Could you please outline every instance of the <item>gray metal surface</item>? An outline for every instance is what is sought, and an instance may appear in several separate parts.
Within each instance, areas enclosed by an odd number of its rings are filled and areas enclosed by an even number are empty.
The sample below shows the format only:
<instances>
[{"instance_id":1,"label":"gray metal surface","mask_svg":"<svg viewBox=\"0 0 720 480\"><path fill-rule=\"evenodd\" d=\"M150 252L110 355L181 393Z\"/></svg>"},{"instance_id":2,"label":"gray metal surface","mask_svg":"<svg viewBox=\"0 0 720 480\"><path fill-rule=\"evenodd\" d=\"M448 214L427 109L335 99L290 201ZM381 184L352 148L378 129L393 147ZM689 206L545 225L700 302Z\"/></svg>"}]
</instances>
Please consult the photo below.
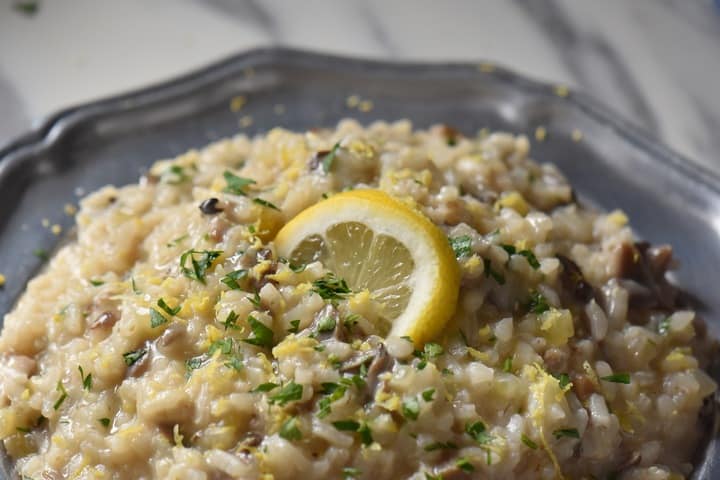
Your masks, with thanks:
<instances>
[{"instance_id":1,"label":"gray metal surface","mask_svg":"<svg viewBox=\"0 0 720 480\"><path fill-rule=\"evenodd\" d=\"M545 142L533 142L532 156L538 161L556 163L574 185L581 198L604 209L623 208L639 235L656 243L671 243L682 265L673 277L683 290L691 292L713 335L720 337L720 297L716 290L720 260L720 179L657 143L582 95L573 93L566 97L556 95L552 86L534 82L502 69L485 72L470 64L402 64L340 58L284 49L262 49L242 54L183 78L137 92L60 112L34 131L0 151L0 271L7 276L7 285L0 292L0 318L5 315L43 261L32 253L40 248L51 252L61 240L40 224L45 218L68 229L73 221L63 213L63 204L77 202L76 188L89 192L106 184L122 185L133 182L154 160L172 156L237 132L240 116L251 115L254 123L244 131L253 134L278 126L299 129L334 125L339 119L350 116L364 122L410 118L419 128L443 121L469 134L485 127L532 134L539 125L549 130ZM705 450L697 453L701 460L694 479L720 478L720 448L713 435ZM355 94L373 101L373 110L364 113L346 106L346 97ZM240 112L232 113L228 102L239 94L249 100ZM574 128L584 135L580 142L571 139ZM276 114L275 105L283 105L284 114Z\"/></svg>"}]
</instances>

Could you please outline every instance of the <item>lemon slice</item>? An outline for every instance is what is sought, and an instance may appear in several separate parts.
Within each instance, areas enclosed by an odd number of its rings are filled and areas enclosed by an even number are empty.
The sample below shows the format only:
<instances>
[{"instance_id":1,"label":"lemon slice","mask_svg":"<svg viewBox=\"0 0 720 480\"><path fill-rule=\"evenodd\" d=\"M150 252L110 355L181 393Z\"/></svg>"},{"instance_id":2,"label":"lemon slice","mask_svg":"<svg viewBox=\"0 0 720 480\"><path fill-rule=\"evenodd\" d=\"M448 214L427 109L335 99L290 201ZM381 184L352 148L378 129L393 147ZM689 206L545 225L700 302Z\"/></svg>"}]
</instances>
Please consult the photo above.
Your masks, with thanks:
<instances>
[{"instance_id":1,"label":"lemon slice","mask_svg":"<svg viewBox=\"0 0 720 480\"><path fill-rule=\"evenodd\" d=\"M380 306L380 314L385 323L384 333L394 336L409 336L419 346L437 335L454 313L458 296L460 271L452 249L444 233L420 212L379 190L355 190L335 195L304 210L281 229L275 239L278 254L298 263L320 262L338 277L344 279L354 292L368 290L372 299Z\"/></svg>"}]
</instances>

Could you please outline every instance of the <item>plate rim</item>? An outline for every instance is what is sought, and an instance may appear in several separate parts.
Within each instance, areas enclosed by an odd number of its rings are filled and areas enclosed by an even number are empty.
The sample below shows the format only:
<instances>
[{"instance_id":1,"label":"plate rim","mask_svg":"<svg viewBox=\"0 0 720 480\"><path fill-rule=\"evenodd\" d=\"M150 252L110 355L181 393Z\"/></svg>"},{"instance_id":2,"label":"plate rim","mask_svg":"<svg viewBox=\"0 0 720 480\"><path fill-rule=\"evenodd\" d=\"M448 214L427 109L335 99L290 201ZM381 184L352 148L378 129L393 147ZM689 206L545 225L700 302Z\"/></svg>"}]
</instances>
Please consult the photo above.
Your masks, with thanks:
<instances>
[{"instance_id":1,"label":"plate rim","mask_svg":"<svg viewBox=\"0 0 720 480\"><path fill-rule=\"evenodd\" d=\"M674 174L681 175L720 196L720 173L709 168L676 151L634 123L626 119L580 89L572 88L558 82L554 83L538 80L497 63L483 60L452 62L404 61L349 56L278 46L254 48L235 53L184 74L121 93L104 97L65 108L41 118L34 127L0 145L0 173L9 166L7 160L23 152L50 146L67 130L77 123L97 115L119 113L182 95L216 79L234 74L237 70L259 64L297 64L308 67L326 67L340 66L347 70L357 68L364 71L445 75L459 74L496 79L538 93L554 97L554 101L571 105L601 124L611 128L619 136L671 169ZM555 90L560 86L567 89L567 95L558 95ZM480 69L481 65L491 65L490 69Z\"/></svg>"}]
</instances>

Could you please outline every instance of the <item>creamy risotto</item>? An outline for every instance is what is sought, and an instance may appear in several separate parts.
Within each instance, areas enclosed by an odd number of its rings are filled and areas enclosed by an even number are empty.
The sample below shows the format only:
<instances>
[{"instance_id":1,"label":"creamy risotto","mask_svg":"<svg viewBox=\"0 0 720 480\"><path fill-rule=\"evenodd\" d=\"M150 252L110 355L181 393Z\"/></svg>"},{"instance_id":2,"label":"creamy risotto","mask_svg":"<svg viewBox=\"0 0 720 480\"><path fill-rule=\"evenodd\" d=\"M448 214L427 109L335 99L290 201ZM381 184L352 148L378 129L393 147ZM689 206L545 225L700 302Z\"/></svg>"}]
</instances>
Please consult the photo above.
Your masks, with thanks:
<instances>
[{"instance_id":1,"label":"creamy risotto","mask_svg":"<svg viewBox=\"0 0 720 480\"><path fill-rule=\"evenodd\" d=\"M714 348L695 312L679 307L676 290L665 278L674 263L671 247L637 241L623 212L599 213L578 204L572 188L554 166L531 161L527 137L493 132L466 137L446 126L414 131L408 121L362 126L348 119L335 128L298 133L277 129L252 139L240 135L155 164L137 185L104 188L84 199L77 217L77 238L56 253L4 320L0 343L0 437L21 478L206 479L464 479L679 479L688 476L703 427L703 402L716 391L715 382L703 371ZM450 248L436 260L460 276L457 281L446 274L435 282L444 299L430 309L409 319L440 331L426 342L389 332L398 313L415 305L398 294L380 300L352 278L315 256L284 258L274 238L284 225L306 209L345 190L379 189L430 220ZM402 231L389 258L401 274L424 266L404 255ZM371 262L373 282L387 273Z\"/></svg>"}]
</instances>

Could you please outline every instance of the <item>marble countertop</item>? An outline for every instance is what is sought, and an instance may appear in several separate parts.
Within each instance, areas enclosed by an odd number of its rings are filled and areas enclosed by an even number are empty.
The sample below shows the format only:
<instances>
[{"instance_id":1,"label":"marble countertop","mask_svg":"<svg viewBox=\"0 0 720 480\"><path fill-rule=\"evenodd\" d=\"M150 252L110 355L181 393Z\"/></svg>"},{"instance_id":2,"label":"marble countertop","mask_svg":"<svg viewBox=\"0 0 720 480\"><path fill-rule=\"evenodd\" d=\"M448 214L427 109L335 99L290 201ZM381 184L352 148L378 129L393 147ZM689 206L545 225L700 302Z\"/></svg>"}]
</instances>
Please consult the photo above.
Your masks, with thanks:
<instances>
[{"instance_id":1,"label":"marble countertop","mask_svg":"<svg viewBox=\"0 0 720 480\"><path fill-rule=\"evenodd\" d=\"M346 55L398 60L494 62L541 80L565 84L589 94L689 158L720 172L720 39L720 0L487 0L373 0L367 1L293 0L127 0L119 2L36 0L39 6L33 15L16 8L19 0L0 0L0 146L54 111L73 105L137 88L182 74L237 52L258 46L281 45Z\"/></svg>"}]
</instances>

